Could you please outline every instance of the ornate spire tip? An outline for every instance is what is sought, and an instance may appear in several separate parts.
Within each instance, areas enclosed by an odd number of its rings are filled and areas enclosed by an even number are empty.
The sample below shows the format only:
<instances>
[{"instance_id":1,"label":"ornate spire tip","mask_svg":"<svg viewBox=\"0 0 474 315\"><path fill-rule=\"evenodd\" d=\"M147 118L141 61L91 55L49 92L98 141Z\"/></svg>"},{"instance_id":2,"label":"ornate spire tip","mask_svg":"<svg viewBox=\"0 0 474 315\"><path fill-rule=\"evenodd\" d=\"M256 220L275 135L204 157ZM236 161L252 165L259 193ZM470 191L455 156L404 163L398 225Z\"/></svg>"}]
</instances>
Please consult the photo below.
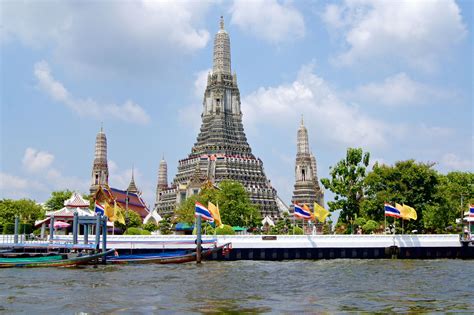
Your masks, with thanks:
<instances>
[{"instance_id":1,"label":"ornate spire tip","mask_svg":"<svg viewBox=\"0 0 474 315\"><path fill-rule=\"evenodd\" d=\"M224 30L224 19L222 15L220 18L220 29L223 30Z\"/></svg>"}]
</instances>

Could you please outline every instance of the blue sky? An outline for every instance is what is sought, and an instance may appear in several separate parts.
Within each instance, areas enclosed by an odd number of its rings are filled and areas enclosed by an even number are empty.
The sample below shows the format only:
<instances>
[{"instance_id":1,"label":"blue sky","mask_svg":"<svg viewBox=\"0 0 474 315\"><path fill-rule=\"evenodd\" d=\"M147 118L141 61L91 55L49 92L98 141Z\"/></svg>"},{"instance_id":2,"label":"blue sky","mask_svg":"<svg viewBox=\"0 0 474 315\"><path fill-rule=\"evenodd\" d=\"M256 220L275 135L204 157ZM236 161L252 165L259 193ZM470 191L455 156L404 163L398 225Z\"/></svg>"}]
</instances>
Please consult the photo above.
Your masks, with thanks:
<instances>
[{"instance_id":1,"label":"blue sky","mask_svg":"<svg viewBox=\"0 0 474 315\"><path fill-rule=\"evenodd\" d=\"M309 132L310 147L317 159L319 177L327 177L331 166L344 157L347 147L360 147L371 153L372 160L388 164L411 158L426 162L436 162L436 168L444 173L454 170L473 171L473 70L472 1L434 1L255 1L134 1L0 1L0 8L0 117L1 123L0 198L30 198L44 202L53 190L66 189L88 192L96 136L102 121L108 138L109 182L112 187L127 188L134 165L136 183L148 203L153 205L159 162L163 154L168 162L169 182L175 174L178 160L188 155L199 131L201 107L207 73L212 66L212 46L220 15L224 16L231 42L232 70L237 72L241 96L245 130L254 154L263 160L266 174L284 201L289 203L294 183L294 163L296 151L296 134L302 113Z\"/></svg>"}]
</instances>

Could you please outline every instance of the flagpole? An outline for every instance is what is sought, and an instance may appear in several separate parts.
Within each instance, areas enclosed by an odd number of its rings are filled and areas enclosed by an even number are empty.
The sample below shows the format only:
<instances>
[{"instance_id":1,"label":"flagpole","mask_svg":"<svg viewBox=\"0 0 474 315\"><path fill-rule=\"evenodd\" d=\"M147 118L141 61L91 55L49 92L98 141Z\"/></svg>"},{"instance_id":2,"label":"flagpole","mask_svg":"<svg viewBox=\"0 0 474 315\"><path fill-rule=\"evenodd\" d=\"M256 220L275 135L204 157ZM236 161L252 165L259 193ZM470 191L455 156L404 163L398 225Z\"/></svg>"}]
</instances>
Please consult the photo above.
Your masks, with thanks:
<instances>
[{"instance_id":1,"label":"flagpole","mask_svg":"<svg viewBox=\"0 0 474 315\"><path fill-rule=\"evenodd\" d=\"M384 234L386 234L386 216L384 213Z\"/></svg>"}]
</instances>

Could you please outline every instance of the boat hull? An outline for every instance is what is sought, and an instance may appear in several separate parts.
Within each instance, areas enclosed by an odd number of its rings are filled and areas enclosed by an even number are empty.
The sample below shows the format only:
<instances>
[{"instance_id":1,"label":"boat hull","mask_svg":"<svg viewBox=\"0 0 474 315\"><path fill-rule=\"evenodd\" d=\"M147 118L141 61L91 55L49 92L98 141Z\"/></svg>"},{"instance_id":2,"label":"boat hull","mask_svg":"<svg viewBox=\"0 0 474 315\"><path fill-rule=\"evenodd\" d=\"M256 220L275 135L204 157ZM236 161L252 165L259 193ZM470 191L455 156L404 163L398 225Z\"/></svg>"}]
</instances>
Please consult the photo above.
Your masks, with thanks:
<instances>
[{"instance_id":1,"label":"boat hull","mask_svg":"<svg viewBox=\"0 0 474 315\"><path fill-rule=\"evenodd\" d=\"M190 252L192 253L180 254L173 256L169 255L165 256L155 256L145 257L131 258L130 255L111 257L107 260L107 263L112 264L176 264L189 262L196 261L196 252ZM230 248L230 243L201 251L201 258L204 259L209 256L220 251Z\"/></svg>"},{"instance_id":2,"label":"boat hull","mask_svg":"<svg viewBox=\"0 0 474 315\"><path fill-rule=\"evenodd\" d=\"M24 268L47 267L68 267L80 265L88 264L92 261L112 254L115 252L115 249L110 249L108 251L96 254L84 256L65 259L61 256L47 256L43 257L23 258L8 258L0 259L0 268Z\"/></svg>"}]
</instances>

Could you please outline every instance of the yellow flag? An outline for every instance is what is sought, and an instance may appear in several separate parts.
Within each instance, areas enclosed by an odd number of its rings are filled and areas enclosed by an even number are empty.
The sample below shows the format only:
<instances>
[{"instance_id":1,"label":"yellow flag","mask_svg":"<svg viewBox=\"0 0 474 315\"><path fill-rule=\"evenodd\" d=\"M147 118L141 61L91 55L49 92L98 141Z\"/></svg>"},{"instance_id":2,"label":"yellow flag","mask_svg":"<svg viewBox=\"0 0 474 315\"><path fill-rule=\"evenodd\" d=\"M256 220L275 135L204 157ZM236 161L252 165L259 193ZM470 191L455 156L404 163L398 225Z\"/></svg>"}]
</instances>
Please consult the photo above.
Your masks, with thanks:
<instances>
[{"instance_id":1,"label":"yellow flag","mask_svg":"<svg viewBox=\"0 0 474 315\"><path fill-rule=\"evenodd\" d=\"M417 220L417 213L415 209L411 207L404 204L403 207L404 211L407 213L407 217L410 219Z\"/></svg>"},{"instance_id":2,"label":"yellow flag","mask_svg":"<svg viewBox=\"0 0 474 315\"><path fill-rule=\"evenodd\" d=\"M108 217L109 221L113 222L115 219L114 208L110 206L110 204L106 202L105 203L104 208L105 212L104 214Z\"/></svg>"},{"instance_id":3,"label":"yellow flag","mask_svg":"<svg viewBox=\"0 0 474 315\"><path fill-rule=\"evenodd\" d=\"M125 220L123 216L123 213L121 209L117 204L115 201L114 208L114 212L116 220L117 221L122 224L125 225Z\"/></svg>"},{"instance_id":4,"label":"yellow flag","mask_svg":"<svg viewBox=\"0 0 474 315\"><path fill-rule=\"evenodd\" d=\"M218 227L223 225L221 219L220 215L219 208L211 202L209 202L208 205L208 209L211 213L214 219L217 228Z\"/></svg>"},{"instance_id":5,"label":"yellow flag","mask_svg":"<svg viewBox=\"0 0 474 315\"><path fill-rule=\"evenodd\" d=\"M329 214L330 212L315 202L314 205L314 217L316 217L320 222L324 222L326 218Z\"/></svg>"},{"instance_id":6,"label":"yellow flag","mask_svg":"<svg viewBox=\"0 0 474 315\"><path fill-rule=\"evenodd\" d=\"M407 209L403 206L397 203L396 202L395 206L398 211L399 209L400 215L400 217L405 220L410 220L409 214Z\"/></svg>"}]
</instances>

